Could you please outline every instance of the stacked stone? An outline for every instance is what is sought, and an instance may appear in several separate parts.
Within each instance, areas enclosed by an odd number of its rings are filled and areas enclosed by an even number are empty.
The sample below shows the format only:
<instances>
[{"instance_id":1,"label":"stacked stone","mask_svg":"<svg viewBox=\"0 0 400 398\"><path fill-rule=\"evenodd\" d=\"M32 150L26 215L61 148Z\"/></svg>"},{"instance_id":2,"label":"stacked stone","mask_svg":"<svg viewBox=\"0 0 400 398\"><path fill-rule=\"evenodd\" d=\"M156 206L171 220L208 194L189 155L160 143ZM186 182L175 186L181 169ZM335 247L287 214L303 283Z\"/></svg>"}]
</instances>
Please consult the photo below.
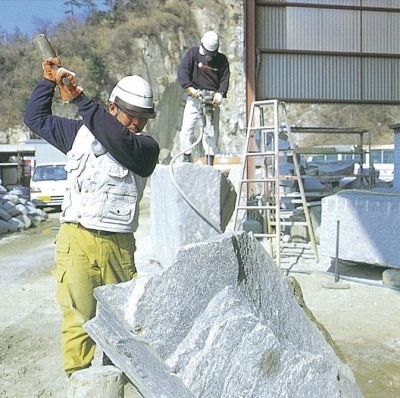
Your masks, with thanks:
<instances>
[{"instance_id":1,"label":"stacked stone","mask_svg":"<svg viewBox=\"0 0 400 398\"><path fill-rule=\"evenodd\" d=\"M36 208L32 202L24 196L23 187L8 190L2 185L0 179L0 235L2 235L15 232L35 226L44 221L49 216L43 210Z\"/></svg>"}]
</instances>

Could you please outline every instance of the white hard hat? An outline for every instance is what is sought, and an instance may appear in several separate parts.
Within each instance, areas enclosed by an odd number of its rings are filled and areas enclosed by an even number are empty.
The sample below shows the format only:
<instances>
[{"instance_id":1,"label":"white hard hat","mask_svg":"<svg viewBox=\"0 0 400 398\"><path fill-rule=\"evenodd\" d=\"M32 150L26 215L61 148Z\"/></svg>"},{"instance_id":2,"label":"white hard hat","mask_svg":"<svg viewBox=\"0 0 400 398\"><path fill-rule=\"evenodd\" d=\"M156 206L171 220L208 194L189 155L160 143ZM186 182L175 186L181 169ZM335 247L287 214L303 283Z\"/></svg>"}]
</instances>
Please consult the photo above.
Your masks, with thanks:
<instances>
[{"instance_id":1,"label":"white hard hat","mask_svg":"<svg viewBox=\"0 0 400 398\"><path fill-rule=\"evenodd\" d=\"M205 50L209 51L210 52L215 52L218 50L219 44L219 37L217 33L213 31L207 31L203 36L201 40L201 43Z\"/></svg>"},{"instance_id":2,"label":"white hard hat","mask_svg":"<svg viewBox=\"0 0 400 398\"><path fill-rule=\"evenodd\" d=\"M125 112L133 116L144 118L155 118L156 114L154 109L153 94L150 84L140 76L135 75L131 76L127 76L121 79L116 85L110 94L109 101L114 103Z\"/></svg>"}]
</instances>

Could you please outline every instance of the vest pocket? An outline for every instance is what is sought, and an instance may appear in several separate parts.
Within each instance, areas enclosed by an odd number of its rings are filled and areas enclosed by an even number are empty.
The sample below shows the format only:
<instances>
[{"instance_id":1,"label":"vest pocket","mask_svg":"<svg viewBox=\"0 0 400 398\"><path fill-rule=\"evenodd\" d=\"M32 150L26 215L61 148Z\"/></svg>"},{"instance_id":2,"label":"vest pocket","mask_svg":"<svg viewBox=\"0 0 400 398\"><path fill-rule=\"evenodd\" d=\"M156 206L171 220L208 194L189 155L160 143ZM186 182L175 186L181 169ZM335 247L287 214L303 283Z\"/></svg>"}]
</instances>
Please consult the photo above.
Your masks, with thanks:
<instances>
[{"instance_id":1,"label":"vest pocket","mask_svg":"<svg viewBox=\"0 0 400 398\"><path fill-rule=\"evenodd\" d=\"M134 217L136 205L138 198L138 193L135 179L127 169L116 163L109 162L107 173L109 177L109 180L103 194L100 218L102 222L126 226L131 224Z\"/></svg>"},{"instance_id":2,"label":"vest pocket","mask_svg":"<svg viewBox=\"0 0 400 398\"><path fill-rule=\"evenodd\" d=\"M79 176L82 172L86 163L86 161L89 155L88 153L78 153L70 151L67 155L68 159L65 168L67 172L74 172L75 176Z\"/></svg>"},{"instance_id":3,"label":"vest pocket","mask_svg":"<svg viewBox=\"0 0 400 398\"><path fill-rule=\"evenodd\" d=\"M134 217L137 200L137 193L117 192L109 191L104 194L104 199L102 207L101 216L101 221L104 222L113 223L123 225L128 225L132 222Z\"/></svg>"}]
</instances>

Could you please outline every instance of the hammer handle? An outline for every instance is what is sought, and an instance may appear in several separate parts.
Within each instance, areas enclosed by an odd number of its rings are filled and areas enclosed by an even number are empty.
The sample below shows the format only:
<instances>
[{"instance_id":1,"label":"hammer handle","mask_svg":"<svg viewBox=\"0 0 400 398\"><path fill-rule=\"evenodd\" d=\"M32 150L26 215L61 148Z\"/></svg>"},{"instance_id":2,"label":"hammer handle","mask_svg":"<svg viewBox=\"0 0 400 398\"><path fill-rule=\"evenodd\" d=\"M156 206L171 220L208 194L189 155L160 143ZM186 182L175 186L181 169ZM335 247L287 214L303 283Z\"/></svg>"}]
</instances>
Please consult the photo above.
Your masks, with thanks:
<instances>
[{"instance_id":1,"label":"hammer handle","mask_svg":"<svg viewBox=\"0 0 400 398\"><path fill-rule=\"evenodd\" d=\"M49 58L53 58L57 57L57 56L53 48L47 38L44 34L39 34L33 38L33 42L36 49L38 53L42 60L43 61L44 61ZM70 85L71 83L69 79L65 77L63 79L63 84L66 85ZM51 67L55 70L59 69L58 68L55 64Z\"/></svg>"}]
</instances>

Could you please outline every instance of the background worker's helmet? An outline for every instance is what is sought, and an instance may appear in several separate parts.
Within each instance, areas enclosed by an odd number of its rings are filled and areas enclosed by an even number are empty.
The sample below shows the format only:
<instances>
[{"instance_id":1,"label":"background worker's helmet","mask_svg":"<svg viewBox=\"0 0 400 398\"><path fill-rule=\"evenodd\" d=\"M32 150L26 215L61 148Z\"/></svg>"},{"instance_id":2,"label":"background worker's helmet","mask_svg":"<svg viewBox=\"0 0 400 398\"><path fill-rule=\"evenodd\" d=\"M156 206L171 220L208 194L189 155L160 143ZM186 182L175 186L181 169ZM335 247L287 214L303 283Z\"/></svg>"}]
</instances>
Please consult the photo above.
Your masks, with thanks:
<instances>
[{"instance_id":1,"label":"background worker's helmet","mask_svg":"<svg viewBox=\"0 0 400 398\"><path fill-rule=\"evenodd\" d=\"M201 43L204 49L209 52L212 53L218 52L217 51L219 47L219 37L217 33L213 31L207 31L203 36L201 40Z\"/></svg>"},{"instance_id":2,"label":"background worker's helmet","mask_svg":"<svg viewBox=\"0 0 400 398\"><path fill-rule=\"evenodd\" d=\"M150 118L155 118L156 115L153 100L153 93L150 84L140 76L134 75L132 76L127 76L121 79L116 85L110 94L109 101L115 104L118 108L132 116L149 119Z\"/></svg>"}]
</instances>

